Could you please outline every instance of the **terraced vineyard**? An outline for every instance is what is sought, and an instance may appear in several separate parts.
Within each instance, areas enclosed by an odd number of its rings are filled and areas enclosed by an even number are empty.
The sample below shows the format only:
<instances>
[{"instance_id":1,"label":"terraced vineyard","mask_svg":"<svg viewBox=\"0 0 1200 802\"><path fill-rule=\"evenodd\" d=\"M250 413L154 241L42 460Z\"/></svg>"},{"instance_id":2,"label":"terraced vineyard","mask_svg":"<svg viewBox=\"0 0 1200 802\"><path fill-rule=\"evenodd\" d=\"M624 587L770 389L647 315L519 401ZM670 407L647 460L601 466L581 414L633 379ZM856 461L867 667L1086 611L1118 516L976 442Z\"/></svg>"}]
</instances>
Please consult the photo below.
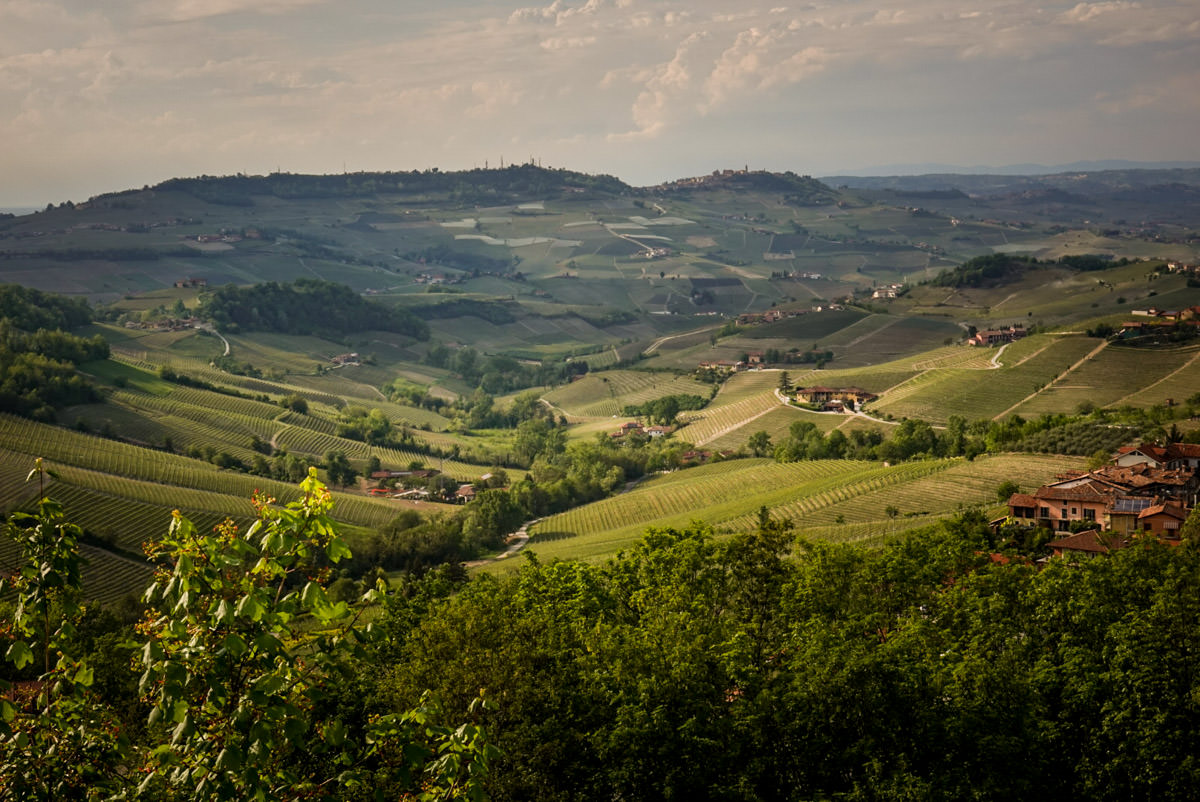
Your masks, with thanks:
<instances>
[{"instance_id":1,"label":"terraced vineyard","mask_svg":"<svg viewBox=\"0 0 1200 802\"><path fill-rule=\"evenodd\" d=\"M680 413L680 419L687 421L687 426L679 432L679 438L698 446L706 446L713 441L739 429L754 426L758 420L782 405L773 389L742 397L732 403L711 406L696 412Z\"/></svg>"},{"instance_id":2,"label":"terraced vineyard","mask_svg":"<svg viewBox=\"0 0 1200 802\"><path fill-rule=\"evenodd\" d=\"M1125 397L1119 399L1119 403L1126 403L1136 406L1148 406L1165 403L1168 398L1177 402L1192 396L1200 389L1200 351L1197 351L1174 370L1166 374L1158 381L1150 384Z\"/></svg>"},{"instance_id":3,"label":"terraced vineyard","mask_svg":"<svg viewBox=\"0 0 1200 802\"><path fill-rule=\"evenodd\" d=\"M797 421L805 421L813 423L821 432L826 433L847 423L849 417L839 414L814 413L791 406L778 406L761 416L725 433L706 443L706 447L715 451L734 450L745 446L750 436L759 431L766 431L775 445L788 434L790 426Z\"/></svg>"},{"instance_id":4,"label":"terraced vineyard","mask_svg":"<svg viewBox=\"0 0 1200 802\"><path fill-rule=\"evenodd\" d=\"M723 531L745 531L756 526L758 508L766 505L775 517L791 517L802 537L838 540L866 540L885 537L951 515L966 506L997 507L996 488L1002 480L1012 478L1025 489L1033 489L1063 470L1081 467L1081 459L1052 456L998 455L969 462L960 458L907 463L888 467L881 463L846 461L805 461L780 465L766 460L740 460L734 463L718 463L653 479L627 493L543 520L533 527L530 548L542 558L571 557L598 559L633 543L647 526L683 526L694 520L703 520ZM895 520L886 515L887 506L898 506L900 514Z\"/></svg>"},{"instance_id":5,"label":"terraced vineyard","mask_svg":"<svg viewBox=\"0 0 1200 802\"><path fill-rule=\"evenodd\" d=\"M626 405L637 405L669 395L699 395L707 398L712 388L689 377L643 371L608 371L590 375L544 394L544 399L573 417L610 417L619 415Z\"/></svg>"},{"instance_id":6,"label":"terraced vineyard","mask_svg":"<svg viewBox=\"0 0 1200 802\"><path fill-rule=\"evenodd\" d=\"M816 507L804 502L778 507L778 513L814 525L834 525L839 514L848 523L874 523L883 533L925 524L931 518L941 517L961 507L980 505L1000 508L996 494L997 485L1006 480L1016 481L1025 491L1032 491L1063 471L1083 468L1084 459L1051 455L1003 454L971 461L954 460L947 469L863 493L843 502ZM752 527L756 520L751 516L743 516L730 524L734 529ZM895 506L903 520L890 521L886 513L888 506Z\"/></svg>"},{"instance_id":7,"label":"terraced vineyard","mask_svg":"<svg viewBox=\"0 0 1200 802\"><path fill-rule=\"evenodd\" d=\"M952 368L929 372L888 393L870 406L873 411L890 413L895 417L913 417L936 422L944 422L952 415L961 415L969 420L998 415L1045 386L1094 349L1099 341L1081 336L1057 338L1011 366L1007 365L1010 356L1006 351L1003 368L985 372Z\"/></svg>"},{"instance_id":8,"label":"terraced vineyard","mask_svg":"<svg viewBox=\"0 0 1200 802\"><path fill-rule=\"evenodd\" d=\"M1095 357L1018 408L1017 412L1026 417L1049 412L1069 412L1085 402L1099 406L1115 404L1128 396L1136 396L1145 388L1155 384L1200 354L1200 346L1161 348L1139 348L1110 345ZM1200 389L1200 382L1194 382L1189 391L1181 384L1182 396L1174 396L1179 401ZM1161 384L1152 397L1157 397L1157 403L1162 403L1172 395L1163 392ZM1120 381L1114 381L1113 377L1120 377Z\"/></svg>"}]
</instances>

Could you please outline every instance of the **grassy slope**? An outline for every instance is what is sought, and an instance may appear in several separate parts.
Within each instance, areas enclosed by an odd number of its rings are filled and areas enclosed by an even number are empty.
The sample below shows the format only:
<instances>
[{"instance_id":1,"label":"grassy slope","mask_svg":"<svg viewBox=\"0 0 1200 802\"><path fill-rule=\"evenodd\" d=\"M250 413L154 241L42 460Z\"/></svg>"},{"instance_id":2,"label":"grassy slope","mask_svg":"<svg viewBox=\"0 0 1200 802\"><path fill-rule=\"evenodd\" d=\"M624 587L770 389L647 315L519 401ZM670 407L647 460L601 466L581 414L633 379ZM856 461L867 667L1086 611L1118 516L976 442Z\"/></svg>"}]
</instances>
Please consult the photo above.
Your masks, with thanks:
<instances>
[{"instance_id":1,"label":"grassy slope","mask_svg":"<svg viewBox=\"0 0 1200 802\"><path fill-rule=\"evenodd\" d=\"M653 478L631 492L548 518L533 527L531 549L542 559L560 557L600 559L634 543L646 526L681 526L698 519L728 531L744 531L753 527L758 508L766 505L774 514L792 518L801 535L829 539L866 539L884 536L953 514L965 506L996 507L996 486L1005 479L1013 479L1026 489L1033 489L1062 471L1082 465L1080 458L1038 455L997 455L969 462L959 459L909 463L889 467L876 463L834 460L779 464L766 460L740 460L715 464ZM899 508L899 517L890 520L884 511L891 504ZM840 514L846 523L835 523Z\"/></svg>"}]
</instances>

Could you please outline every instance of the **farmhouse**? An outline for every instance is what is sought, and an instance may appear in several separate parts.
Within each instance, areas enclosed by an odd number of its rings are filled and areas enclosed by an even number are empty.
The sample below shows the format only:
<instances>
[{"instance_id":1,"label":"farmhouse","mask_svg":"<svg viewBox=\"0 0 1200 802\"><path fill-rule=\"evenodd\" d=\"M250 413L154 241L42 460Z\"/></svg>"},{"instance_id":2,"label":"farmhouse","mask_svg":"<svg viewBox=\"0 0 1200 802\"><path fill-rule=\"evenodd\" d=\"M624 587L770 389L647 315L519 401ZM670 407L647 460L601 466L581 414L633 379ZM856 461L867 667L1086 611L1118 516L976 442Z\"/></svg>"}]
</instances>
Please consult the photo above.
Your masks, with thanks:
<instances>
[{"instance_id":1,"label":"farmhouse","mask_svg":"<svg viewBox=\"0 0 1200 802\"><path fill-rule=\"evenodd\" d=\"M1200 478L1180 451L1170 451L1176 444L1165 446L1143 445L1119 449L1111 464L1089 472L1075 472L1061 476L1054 482L1042 486L1033 494L1015 493L1008 500L1011 518L1059 531L1068 531L1077 521L1096 525L1099 529L1127 535L1140 531L1168 538L1175 537L1189 511L1197 502ZM1171 463L1169 455L1183 461ZM1180 464L1179 468L1163 467L1169 464ZM1190 448L1184 447L1183 454L1190 452Z\"/></svg>"},{"instance_id":2,"label":"farmhouse","mask_svg":"<svg viewBox=\"0 0 1200 802\"><path fill-rule=\"evenodd\" d=\"M838 388L819 386L797 388L795 397L798 402L824 406L836 401L840 407L847 407L852 410L860 408L864 404L877 398L876 394L856 387ZM831 406L830 410L842 411Z\"/></svg>"},{"instance_id":3,"label":"farmhouse","mask_svg":"<svg viewBox=\"0 0 1200 802\"><path fill-rule=\"evenodd\" d=\"M1119 448L1114 462L1117 466L1128 467L1143 464L1153 467L1177 470L1186 469L1195 472L1200 466L1200 444L1172 443L1162 446L1151 443L1143 443L1136 446L1130 446Z\"/></svg>"},{"instance_id":4,"label":"farmhouse","mask_svg":"<svg viewBox=\"0 0 1200 802\"><path fill-rule=\"evenodd\" d=\"M989 346L1007 343L1024 338L1027 332L1024 328L1013 326L1006 329L993 329L981 330L967 340L970 346Z\"/></svg>"},{"instance_id":5,"label":"farmhouse","mask_svg":"<svg viewBox=\"0 0 1200 802\"><path fill-rule=\"evenodd\" d=\"M1126 546L1129 541L1112 533L1104 533L1093 529L1071 535L1052 541L1046 545L1051 549L1053 557L1083 557L1092 558Z\"/></svg>"},{"instance_id":6,"label":"farmhouse","mask_svg":"<svg viewBox=\"0 0 1200 802\"><path fill-rule=\"evenodd\" d=\"M710 370L719 372L730 373L740 372L745 369L745 363L741 361L721 360L699 362L698 370Z\"/></svg>"}]
</instances>

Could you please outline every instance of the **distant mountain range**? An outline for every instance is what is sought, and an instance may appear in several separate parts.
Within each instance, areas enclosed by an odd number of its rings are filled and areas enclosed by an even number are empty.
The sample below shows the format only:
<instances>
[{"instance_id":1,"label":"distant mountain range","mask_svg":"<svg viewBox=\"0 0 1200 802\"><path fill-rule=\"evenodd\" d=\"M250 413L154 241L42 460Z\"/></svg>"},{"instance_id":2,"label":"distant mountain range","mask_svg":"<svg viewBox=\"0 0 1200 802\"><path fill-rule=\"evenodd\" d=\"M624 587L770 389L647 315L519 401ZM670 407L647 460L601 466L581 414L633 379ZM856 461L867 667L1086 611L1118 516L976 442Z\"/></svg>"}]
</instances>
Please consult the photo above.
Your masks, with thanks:
<instances>
[{"instance_id":1,"label":"distant mountain range","mask_svg":"<svg viewBox=\"0 0 1200 802\"><path fill-rule=\"evenodd\" d=\"M936 163L894 164L842 171L833 176L820 178L824 181L834 181L843 177L863 177L906 176L936 174L1028 176L1088 171L1143 169L1147 170L1200 168L1200 161L1173 161L1151 162L1120 160L1101 160L1097 161L1080 161L1058 165L1046 165L1029 163L1005 165L1000 167L981 165L967 166Z\"/></svg>"}]
</instances>

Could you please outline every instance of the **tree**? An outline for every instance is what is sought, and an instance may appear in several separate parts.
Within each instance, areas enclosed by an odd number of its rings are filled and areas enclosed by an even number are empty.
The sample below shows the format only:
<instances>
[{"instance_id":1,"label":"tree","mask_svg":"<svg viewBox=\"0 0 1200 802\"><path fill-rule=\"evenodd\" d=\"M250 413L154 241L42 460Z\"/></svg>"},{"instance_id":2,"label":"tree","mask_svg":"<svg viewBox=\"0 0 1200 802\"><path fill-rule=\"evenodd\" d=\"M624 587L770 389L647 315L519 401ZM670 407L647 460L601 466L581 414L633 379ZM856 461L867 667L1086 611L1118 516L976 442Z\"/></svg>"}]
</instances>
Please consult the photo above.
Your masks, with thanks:
<instances>
[{"instance_id":1,"label":"tree","mask_svg":"<svg viewBox=\"0 0 1200 802\"><path fill-rule=\"evenodd\" d=\"M5 526L6 534L15 541L21 555L16 572L10 580L0 576L0 594L15 593L15 612L11 623L0 631L6 660L19 672L37 662L32 697L22 704L8 694L12 684L0 678L0 761L0 800L77 798L85 789L98 796L115 795L125 784L118 770L125 762L130 744L118 733L113 714L95 701L93 690L94 670L77 654L74 629L80 618L80 561L78 545L81 529L65 520L63 506L44 495L47 473L40 458L27 478L40 480L37 514L14 513Z\"/></svg>"},{"instance_id":2,"label":"tree","mask_svg":"<svg viewBox=\"0 0 1200 802\"><path fill-rule=\"evenodd\" d=\"M789 374L787 371L782 371L780 375L778 386L779 391L785 395L789 394L791 391L791 382Z\"/></svg>"},{"instance_id":3,"label":"tree","mask_svg":"<svg viewBox=\"0 0 1200 802\"><path fill-rule=\"evenodd\" d=\"M752 434L747 441L748 446L756 457L761 457L766 455L771 452L771 439L769 434L765 431L760 430Z\"/></svg>"},{"instance_id":4,"label":"tree","mask_svg":"<svg viewBox=\"0 0 1200 802\"><path fill-rule=\"evenodd\" d=\"M325 454L326 471L330 482L343 487L354 481L358 474L349 461L344 453L338 450L332 450Z\"/></svg>"},{"instance_id":5,"label":"tree","mask_svg":"<svg viewBox=\"0 0 1200 802\"><path fill-rule=\"evenodd\" d=\"M285 408L300 414L308 414L308 402L301 394L293 393L281 400L280 404Z\"/></svg>"},{"instance_id":6,"label":"tree","mask_svg":"<svg viewBox=\"0 0 1200 802\"><path fill-rule=\"evenodd\" d=\"M356 627L358 611L345 601L332 601L326 591L331 566L352 555L329 516L333 500L311 469L297 501L278 508L269 497L254 497L258 518L243 534L230 520L204 535L176 511L167 536L147 549L150 558L163 564L143 599L158 612L144 624L142 692L152 700L151 726L169 730L169 740L151 751L139 793L181 795L189 799L288 799L329 797L349 791L402 796L424 785L422 798L451 798L457 794L477 795L480 777L494 755L479 728L471 724L453 730L436 725L436 706L428 702L407 713L377 716L355 730L332 698L338 684L349 680L349 660L362 657L369 633Z\"/></svg>"},{"instance_id":7,"label":"tree","mask_svg":"<svg viewBox=\"0 0 1200 802\"><path fill-rule=\"evenodd\" d=\"M1180 537L1185 541L1195 544L1200 544L1200 504L1192 509L1180 530Z\"/></svg>"},{"instance_id":8,"label":"tree","mask_svg":"<svg viewBox=\"0 0 1200 802\"><path fill-rule=\"evenodd\" d=\"M997 500L1001 502L1007 502L1010 497L1015 494L1020 492L1020 486L1014 481L1010 479L1002 482L998 485L996 492Z\"/></svg>"}]
</instances>

